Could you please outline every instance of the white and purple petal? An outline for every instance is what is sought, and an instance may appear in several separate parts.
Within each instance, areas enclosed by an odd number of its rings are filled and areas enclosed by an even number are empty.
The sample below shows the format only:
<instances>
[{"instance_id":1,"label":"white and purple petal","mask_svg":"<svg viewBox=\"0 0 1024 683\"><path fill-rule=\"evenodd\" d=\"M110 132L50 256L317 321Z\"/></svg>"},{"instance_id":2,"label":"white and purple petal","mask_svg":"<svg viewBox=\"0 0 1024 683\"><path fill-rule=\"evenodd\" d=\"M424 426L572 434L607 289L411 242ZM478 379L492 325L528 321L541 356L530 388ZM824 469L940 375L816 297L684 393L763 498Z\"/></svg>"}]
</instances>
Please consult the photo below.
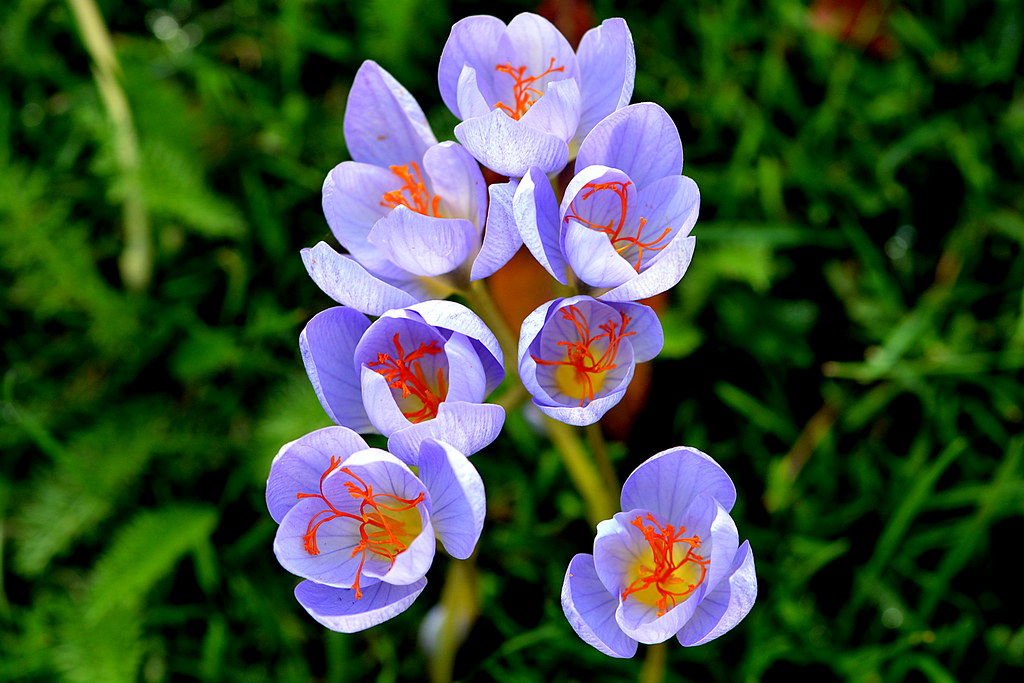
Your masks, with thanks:
<instances>
[{"instance_id":1,"label":"white and purple petal","mask_svg":"<svg viewBox=\"0 0 1024 683\"><path fill-rule=\"evenodd\" d=\"M392 165L401 165L419 161L428 147L436 143L422 110L411 94L386 71L374 62L367 60L358 70L350 91L344 121L344 131L346 143L353 160L372 164L385 168Z\"/></svg>"},{"instance_id":2,"label":"white and purple petal","mask_svg":"<svg viewBox=\"0 0 1024 683\"><path fill-rule=\"evenodd\" d=\"M584 34L577 50L577 57L580 74L581 108L581 118L575 142L576 148L598 122L615 111L627 105L632 96L636 63L632 37L626 22L620 18L606 19L599 27L592 28Z\"/></svg>"},{"instance_id":3,"label":"white and purple petal","mask_svg":"<svg viewBox=\"0 0 1024 683\"><path fill-rule=\"evenodd\" d=\"M423 442L428 439L444 440L466 455L472 455L492 443L500 433L505 417L504 409L499 405L487 403L445 402L440 404L435 418L405 426L389 436L388 449L395 455L411 465L416 465L420 448Z\"/></svg>"},{"instance_id":4,"label":"white and purple petal","mask_svg":"<svg viewBox=\"0 0 1024 683\"><path fill-rule=\"evenodd\" d=\"M736 490L727 473L708 455L692 447L675 447L661 452L645 461L630 474L623 486L621 496L621 505L624 510L641 507L649 508L656 514L670 522L679 519L692 500L703 491L710 494L729 512L736 501Z\"/></svg>"},{"instance_id":5,"label":"white and purple petal","mask_svg":"<svg viewBox=\"0 0 1024 683\"><path fill-rule=\"evenodd\" d=\"M424 172L434 193L442 199L442 209L448 217L468 219L481 231L484 225L487 203L487 187L478 163L463 147L452 141L445 141L428 149L423 158Z\"/></svg>"},{"instance_id":6,"label":"white and purple petal","mask_svg":"<svg viewBox=\"0 0 1024 683\"><path fill-rule=\"evenodd\" d=\"M562 254L560 239L559 209L551 183L543 172L535 168L530 168L521 181L513 199L514 220L524 243L541 265L557 280L564 285L568 284L565 261Z\"/></svg>"},{"instance_id":7,"label":"white and purple petal","mask_svg":"<svg viewBox=\"0 0 1024 683\"><path fill-rule=\"evenodd\" d=\"M508 263L522 245L523 241L516 223L513 211L513 199L519 184L516 180L511 180L505 183L493 184L488 187L489 198L483 242L479 253L473 261L470 276L471 281L487 278Z\"/></svg>"},{"instance_id":8,"label":"white and purple petal","mask_svg":"<svg viewBox=\"0 0 1024 683\"><path fill-rule=\"evenodd\" d=\"M362 402L360 379L352 360L356 346L370 324L366 316L354 309L343 307L334 307L321 312L312 318L300 334L299 342L301 355L310 381L323 408L334 422L361 433L374 432Z\"/></svg>"},{"instance_id":9,"label":"white and purple petal","mask_svg":"<svg viewBox=\"0 0 1024 683\"><path fill-rule=\"evenodd\" d=\"M677 634L677 638L680 644L687 647L703 644L722 635L733 628L750 612L757 595L757 583L753 555L747 540L739 548L729 569L728 576L711 592L707 594L696 612Z\"/></svg>"},{"instance_id":10,"label":"white and purple petal","mask_svg":"<svg viewBox=\"0 0 1024 683\"><path fill-rule=\"evenodd\" d=\"M469 152L485 166L500 174L513 178L521 178L533 165L545 173L553 173L562 169L568 161L568 146L565 140L555 135L513 119L501 110L495 109L485 116L468 119L457 125L454 130L456 138Z\"/></svg>"},{"instance_id":11,"label":"white and purple petal","mask_svg":"<svg viewBox=\"0 0 1024 683\"><path fill-rule=\"evenodd\" d=\"M368 240L384 253L388 259L404 271L422 277L433 277L453 271L465 262L470 255L479 249L480 241L479 229L468 220L460 218L441 218L422 214L400 205L396 207L374 225L368 236Z\"/></svg>"},{"instance_id":12,"label":"white and purple petal","mask_svg":"<svg viewBox=\"0 0 1024 683\"><path fill-rule=\"evenodd\" d=\"M672 119L664 109L653 103L640 103L627 106L611 114L597 124L580 146L575 167L577 172L591 165L603 165L620 169L630 176L639 190L662 177L681 174L683 164L683 151L678 131Z\"/></svg>"},{"instance_id":13,"label":"white and purple petal","mask_svg":"<svg viewBox=\"0 0 1024 683\"><path fill-rule=\"evenodd\" d=\"M601 294L597 298L602 301L611 302L635 301L648 298L672 288L681 280L691 263L695 245L695 236L674 238L662 251L657 253L656 260L633 278L620 285Z\"/></svg>"},{"instance_id":14,"label":"white and purple petal","mask_svg":"<svg viewBox=\"0 0 1024 683\"><path fill-rule=\"evenodd\" d=\"M432 514L431 521L439 539L448 553L458 559L467 559L475 548L481 533L486 512L484 485L479 474L465 455L444 441L428 439L423 441L419 456L419 476L431 496Z\"/></svg>"},{"instance_id":15,"label":"white and purple petal","mask_svg":"<svg viewBox=\"0 0 1024 683\"><path fill-rule=\"evenodd\" d=\"M364 630L388 620L408 609L426 586L426 579L422 578L414 583L399 586L367 580L362 587L362 596L356 599L355 590L327 586L304 580L295 587L295 597L305 610L318 622L329 629L345 633L352 633Z\"/></svg>"},{"instance_id":16,"label":"white and purple petal","mask_svg":"<svg viewBox=\"0 0 1024 683\"><path fill-rule=\"evenodd\" d=\"M564 614L572 627L583 640L605 654L616 658L628 658L635 655L638 643L623 632L618 626L615 616L619 598L607 590L596 573L593 555L580 553L570 561L562 587L561 601Z\"/></svg>"},{"instance_id":17,"label":"white and purple petal","mask_svg":"<svg viewBox=\"0 0 1024 683\"><path fill-rule=\"evenodd\" d=\"M399 286L384 281L372 274L349 256L340 254L323 242L319 242L315 247L301 250L302 259L308 273L321 290L337 302L369 315L380 315L388 310L410 305L429 299L430 295L411 276Z\"/></svg>"},{"instance_id":18,"label":"white and purple petal","mask_svg":"<svg viewBox=\"0 0 1024 683\"><path fill-rule=\"evenodd\" d=\"M443 101L458 118L463 119L473 115L461 112L459 105L459 83L464 66L469 66L475 71L486 73L493 71L496 64L493 58L494 49L506 29L506 25L495 17L483 15L465 17L453 26L440 57L438 73L438 82ZM488 77L483 83L475 84L480 90L480 95L489 103L496 100Z\"/></svg>"}]
</instances>

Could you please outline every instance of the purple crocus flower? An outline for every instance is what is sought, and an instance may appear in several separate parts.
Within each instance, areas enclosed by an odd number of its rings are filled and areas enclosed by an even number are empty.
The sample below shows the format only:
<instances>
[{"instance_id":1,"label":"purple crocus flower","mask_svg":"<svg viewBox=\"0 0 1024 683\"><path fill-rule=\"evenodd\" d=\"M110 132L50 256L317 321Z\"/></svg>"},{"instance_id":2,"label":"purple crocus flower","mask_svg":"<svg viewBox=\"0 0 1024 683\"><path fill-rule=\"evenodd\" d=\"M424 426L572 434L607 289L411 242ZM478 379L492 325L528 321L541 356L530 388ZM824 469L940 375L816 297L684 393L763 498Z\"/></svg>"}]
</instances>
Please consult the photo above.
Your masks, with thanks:
<instances>
[{"instance_id":1,"label":"purple crocus flower","mask_svg":"<svg viewBox=\"0 0 1024 683\"><path fill-rule=\"evenodd\" d=\"M568 185L559 207L550 183L540 168L532 168L520 183L513 200L514 215L524 243L544 267L562 284L568 284L567 271L595 290L606 290L596 295L604 301L634 301L666 291L681 280L692 258L695 239L689 235L699 213L699 191L693 180L681 175L683 155L679 133L666 111L654 103L641 103L622 108L601 121L583 141L576 163L576 175Z\"/></svg>"},{"instance_id":2,"label":"purple crocus flower","mask_svg":"<svg viewBox=\"0 0 1024 683\"><path fill-rule=\"evenodd\" d=\"M547 174L559 171L569 160L574 149L599 120L630 102L635 72L635 59L631 35L624 19L610 19L585 34L576 53L552 24L536 14L522 13L506 25L493 16L469 16L454 25L442 53L439 68L439 86L445 104L463 122L454 128L457 139L481 162L498 173L511 177L522 177L532 165Z\"/></svg>"},{"instance_id":3,"label":"purple crocus flower","mask_svg":"<svg viewBox=\"0 0 1024 683\"><path fill-rule=\"evenodd\" d=\"M705 453L685 446L660 452L639 466L625 482L621 495L622 512L598 524L593 554L577 554L571 561L562 587L562 609L576 633L585 641L610 657L633 657L639 643L660 643L675 635L681 646L701 645L729 631L748 614L756 598L757 586L753 557L748 540L739 545L737 529L729 514L737 496L733 483L721 467Z\"/></svg>"},{"instance_id":4,"label":"purple crocus flower","mask_svg":"<svg viewBox=\"0 0 1024 683\"><path fill-rule=\"evenodd\" d=\"M477 161L461 146L453 142L437 143L417 102L392 76L373 61L365 61L357 73L349 94L344 123L345 140L353 160L342 162L329 173L323 187L323 210L334 236L350 254L342 256L322 242L301 254L307 269L316 283L336 301L372 315L421 301L493 273L513 255L521 242L500 208L509 206L514 185L498 185L491 189L494 219L483 239L489 194Z\"/></svg>"},{"instance_id":5,"label":"purple crocus flower","mask_svg":"<svg viewBox=\"0 0 1024 683\"><path fill-rule=\"evenodd\" d=\"M466 307L452 301L427 301L404 308L388 311L372 324L366 316L348 307L333 307L313 317L300 335L300 348L308 375L324 409L334 422L362 433L378 431L388 437L388 450L408 464L415 465L420 443L429 438L445 439L463 453L472 454L494 441L504 423L504 411L500 406L481 402L504 378L503 356L496 338L479 318Z\"/></svg>"},{"instance_id":6,"label":"purple crocus flower","mask_svg":"<svg viewBox=\"0 0 1024 683\"><path fill-rule=\"evenodd\" d=\"M283 568L305 579L295 589L296 598L313 618L334 631L355 632L383 622L408 608L426 585L425 575L435 554L435 534L450 555L463 560L471 555L481 532L485 511L484 487L479 475L464 455L444 441L426 440L419 445L419 477L389 452L370 448L353 430L336 426L317 430L283 446L272 463L265 496L271 516L280 524L274 543L274 551Z\"/></svg>"},{"instance_id":7,"label":"purple crocus flower","mask_svg":"<svg viewBox=\"0 0 1024 683\"><path fill-rule=\"evenodd\" d=\"M657 315L647 306L636 303L602 302L588 296L576 296L552 301L538 308L523 321L519 341L519 373L536 406L550 417L569 424L588 425L597 421L622 398L634 373L635 363L653 359L663 346L663 334Z\"/></svg>"}]
</instances>

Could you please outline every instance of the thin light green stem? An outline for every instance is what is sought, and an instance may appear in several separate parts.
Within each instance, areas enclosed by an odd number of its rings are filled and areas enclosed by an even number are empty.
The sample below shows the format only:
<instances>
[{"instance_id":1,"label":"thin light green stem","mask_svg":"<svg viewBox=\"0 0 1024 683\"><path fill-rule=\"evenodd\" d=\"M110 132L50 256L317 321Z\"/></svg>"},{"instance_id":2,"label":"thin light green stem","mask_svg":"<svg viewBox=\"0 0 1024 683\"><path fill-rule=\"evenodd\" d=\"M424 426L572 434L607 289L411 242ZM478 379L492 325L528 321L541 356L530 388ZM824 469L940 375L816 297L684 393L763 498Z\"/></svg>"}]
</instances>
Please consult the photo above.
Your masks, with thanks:
<instances>
[{"instance_id":1,"label":"thin light green stem","mask_svg":"<svg viewBox=\"0 0 1024 683\"><path fill-rule=\"evenodd\" d=\"M97 87L113 128L115 157L122 175L123 190L122 213L124 236L124 247L119 260L120 275L127 288L136 291L144 290L150 282L153 265L153 251L150 227L141 185L139 147L129 104L122 85L122 72L115 53L112 39L95 0L68 0L85 47L93 63L92 68Z\"/></svg>"},{"instance_id":2,"label":"thin light green stem","mask_svg":"<svg viewBox=\"0 0 1024 683\"><path fill-rule=\"evenodd\" d=\"M586 427L587 438L601 474L607 488L613 492L620 490L620 485L609 456L606 442L599 423L595 423Z\"/></svg>"},{"instance_id":3,"label":"thin light green stem","mask_svg":"<svg viewBox=\"0 0 1024 683\"><path fill-rule=\"evenodd\" d=\"M574 485L582 497L586 506L588 520L594 525L603 520L609 519L618 511L617 500L617 488L609 488L584 447L577 428L549 418L545 418L545 423L549 436L561 458Z\"/></svg>"},{"instance_id":4,"label":"thin light green stem","mask_svg":"<svg viewBox=\"0 0 1024 683\"><path fill-rule=\"evenodd\" d=\"M428 672L431 683L448 683L452 681L455 659L459 647L464 641L478 614L480 602L475 559L475 553L465 561L450 560L442 593L440 605L443 615L433 650L428 653Z\"/></svg>"},{"instance_id":5,"label":"thin light green stem","mask_svg":"<svg viewBox=\"0 0 1024 683\"><path fill-rule=\"evenodd\" d=\"M639 683L663 683L665 677L667 654L667 647L665 642L648 646L646 650L646 654L639 678Z\"/></svg>"},{"instance_id":6,"label":"thin light green stem","mask_svg":"<svg viewBox=\"0 0 1024 683\"><path fill-rule=\"evenodd\" d=\"M471 281L467 288L461 292L468 302L475 313L480 316L495 335L503 351L506 377L513 380L518 379L517 355L518 339L508 324L490 293L484 280Z\"/></svg>"}]
</instances>

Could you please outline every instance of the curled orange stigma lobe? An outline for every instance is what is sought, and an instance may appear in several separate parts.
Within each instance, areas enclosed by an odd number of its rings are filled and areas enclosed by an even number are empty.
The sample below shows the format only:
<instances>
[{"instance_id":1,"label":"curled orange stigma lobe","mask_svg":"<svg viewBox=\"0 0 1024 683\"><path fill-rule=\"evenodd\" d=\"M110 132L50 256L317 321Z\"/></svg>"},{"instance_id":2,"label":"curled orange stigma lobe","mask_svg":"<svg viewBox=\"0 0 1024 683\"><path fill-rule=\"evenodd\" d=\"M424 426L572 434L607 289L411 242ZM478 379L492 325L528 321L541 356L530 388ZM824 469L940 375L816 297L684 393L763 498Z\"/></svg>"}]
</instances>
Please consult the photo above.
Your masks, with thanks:
<instances>
[{"instance_id":1,"label":"curled orange stigma lobe","mask_svg":"<svg viewBox=\"0 0 1024 683\"><path fill-rule=\"evenodd\" d=\"M379 205L391 209L400 206L404 206L417 213L430 216L441 217L440 210L440 197L429 193L426 187L418 165L414 161L409 164L400 166L395 165L388 168L404 183L399 189L385 192Z\"/></svg>"},{"instance_id":2,"label":"curled orange stigma lobe","mask_svg":"<svg viewBox=\"0 0 1024 683\"><path fill-rule=\"evenodd\" d=\"M422 358L443 353L437 341L433 339L429 344L423 343L415 350L406 355L397 332L392 339L397 353L395 358L386 353L378 353L378 360L367 363L367 367L384 376L391 388L401 391L401 399L417 399L421 405L416 410L402 411L406 418L415 423L436 417L439 405L447 395L447 390L443 368L438 368L436 375L436 390L430 386L420 363Z\"/></svg>"},{"instance_id":3,"label":"curled orange stigma lobe","mask_svg":"<svg viewBox=\"0 0 1024 683\"><path fill-rule=\"evenodd\" d=\"M689 598L705 578L710 560L695 554L694 550L701 547L701 538L696 535L686 538L682 537L686 527L680 526L677 530L673 524L662 525L649 513L645 516L639 515L630 523L641 530L650 548L651 559L638 561L634 571L638 577L620 594L623 600L631 595L658 608L657 616L662 616L677 605ZM674 547L678 544L686 544L686 552L679 558ZM645 519L652 525L644 524Z\"/></svg>"}]
</instances>

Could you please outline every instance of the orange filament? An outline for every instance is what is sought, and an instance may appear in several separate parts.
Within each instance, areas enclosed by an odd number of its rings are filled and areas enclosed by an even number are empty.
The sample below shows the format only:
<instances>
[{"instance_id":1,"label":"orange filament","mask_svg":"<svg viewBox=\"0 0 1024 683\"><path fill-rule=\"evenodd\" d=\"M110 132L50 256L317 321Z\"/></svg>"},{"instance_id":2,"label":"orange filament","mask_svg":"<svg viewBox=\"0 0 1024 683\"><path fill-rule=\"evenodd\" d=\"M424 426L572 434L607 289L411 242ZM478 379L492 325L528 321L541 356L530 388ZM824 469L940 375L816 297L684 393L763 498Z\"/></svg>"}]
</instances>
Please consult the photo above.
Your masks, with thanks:
<instances>
[{"instance_id":1,"label":"orange filament","mask_svg":"<svg viewBox=\"0 0 1024 683\"><path fill-rule=\"evenodd\" d=\"M391 388L401 391L401 398L418 401L420 405L413 403L415 410L403 411L403 415L412 422L416 423L436 417L439 404L446 398L447 390L443 368L438 368L436 378L437 391L431 388L419 361L425 356L441 354L442 350L436 340L422 344L413 352L405 354L397 332L392 339L397 352L397 359L386 353L378 353L377 361L367 363L367 367L384 376Z\"/></svg>"},{"instance_id":2,"label":"orange filament","mask_svg":"<svg viewBox=\"0 0 1024 683\"><path fill-rule=\"evenodd\" d=\"M639 515L630 523L641 530L650 547L650 559L645 558L638 561L634 569L637 577L620 595L623 600L634 593L636 599L658 607L657 617L662 616L680 603L689 598L705 578L710 560L695 554L694 550L701 547L701 539L697 535L687 538L682 537L686 527L682 526L677 529L671 524L662 525L649 512L646 517ZM674 548L675 544L684 544L688 546L684 555L677 559ZM644 525L644 519L651 522L653 526Z\"/></svg>"},{"instance_id":3,"label":"orange filament","mask_svg":"<svg viewBox=\"0 0 1024 683\"><path fill-rule=\"evenodd\" d=\"M414 161L402 166L389 166L389 169L404 183L399 189L387 192L382 197L381 206L391 209L401 206L405 206L415 212L425 215L440 217L439 209L440 197L430 194L425 185L418 165Z\"/></svg>"},{"instance_id":4,"label":"orange filament","mask_svg":"<svg viewBox=\"0 0 1024 683\"><path fill-rule=\"evenodd\" d=\"M605 373L617 367L615 361L620 344L625 337L635 335L634 331L626 331L631 317L620 311L620 322L610 319L597 327L604 333L591 337L591 328L585 315L575 304L560 310L562 318L571 322L576 329L578 341L558 341L557 345L566 347L566 360L554 361L546 360L531 356L539 365L561 366L572 370L565 387L560 381L559 387L568 395L579 394L581 407L594 399L595 391L600 389ZM606 340L607 347L598 357L591 347L600 340Z\"/></svg>"},{"instance_id":5,"label":"orange filament","mask_svg":"<svg viewBox=\"0 0 1024 683\"><path fill-rule=\"evenodd\" d=\"M628 200L626 188L633 183L612 181L604 183L588 183L584 185L585 191L576 198L584 202L597 192L607 190L613 191L620 199L621 209L617 224L614 219L606 225L599 225L585 219L578 215L575 207L576 199L570 204L570 212L564 219L567 223L571 218L585 227L599 231L607 235L616 251L621 254L632 247L636 248L634 269L639 273L646 250L657 251L663 249L668 243L660 244L672 231L667 226L655 240L642 241L641 236L648 220L640 217L636 235L622 235L627 213ZM632 260L633 254L623 254L626 258Z\"/></svg>"},{"instance_id":6,"label":"orange filament","mask_svg":"<svg viewBox=\"0 0 1024 683\"><path fill-rule=\"evenodd\" d=\"M521 66L517 68L513 68L510 63L496 65L495 69L512 77L514 81L513 88L514 106L509 106L501 102L496 103L494 107L502 110L515 120L519 120L544 93L539 89L532 87L535 82L544 77L556 72L564 72L564 66L554 67L555 60L552 56L548 68L542 73L536 76L525 76L527 66Z\"/></svg>"},{"instance_id":7,"label":"orange filament","mask_svg":"<svg viewBox=\"0 0 1024 683\"><path fill-rule=\"evenodd\" d=\"M348 468L340 468L352 479L342 483L352 497L360 501L360 515L339 511L323 492L323 480L341 464L341 459L331 455L329 466L320 477L319 494L296 493L297 499L310 498L320 498L327 507L313 515L307 527L307 533L303 536L304 548L310 555L318 555L320 551L317 545L316 534L320 525L337 518L349 518L359 522L360 541L352 551L351 558L362 552L355 580L351 588L355 590L357 600L362 597L360 579L368 552L386 558L393 564L396 557L407 549L410 542L422 531L422 522L417 511L411 515L406 511L414 510L424 498L422 491L415 499L403 499L388 493L374 493L372 485L368 485ZM377 499L390 499L390 506Z\"/></svg>"}]
</instances>

